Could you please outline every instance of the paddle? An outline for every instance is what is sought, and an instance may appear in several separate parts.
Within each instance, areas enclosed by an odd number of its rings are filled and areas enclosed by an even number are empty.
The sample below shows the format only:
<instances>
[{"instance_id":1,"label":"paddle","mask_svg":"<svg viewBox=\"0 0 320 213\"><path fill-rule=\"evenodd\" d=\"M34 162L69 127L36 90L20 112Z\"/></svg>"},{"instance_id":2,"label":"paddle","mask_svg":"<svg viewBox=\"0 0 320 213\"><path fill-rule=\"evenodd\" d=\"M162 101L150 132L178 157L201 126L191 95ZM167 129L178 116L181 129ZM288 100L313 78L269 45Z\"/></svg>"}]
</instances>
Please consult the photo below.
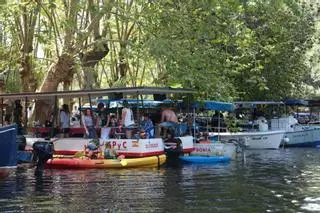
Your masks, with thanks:
<instances>
[{"instance_id":1,"label":"paddle","mask_svg":"<svg viewBox=\"0 0 320 213\"><path fill-rule=\"evenodd\" d=\"M118 158L119 161L120 159L120 163L122 166L126 166L128 164L127 160L126 160L124 155L119 155Z\"/></svg>"},{"instance_id":2,"label":"paddle","mask_svg":"<svg viewBox=\"0 0 320 213\"><path fill-rule=\"evenodd\" d=\"M128 163L126 159L122 159L121 158L120 163L122 166L126 166Z\"/></svg>"}]
</instances>

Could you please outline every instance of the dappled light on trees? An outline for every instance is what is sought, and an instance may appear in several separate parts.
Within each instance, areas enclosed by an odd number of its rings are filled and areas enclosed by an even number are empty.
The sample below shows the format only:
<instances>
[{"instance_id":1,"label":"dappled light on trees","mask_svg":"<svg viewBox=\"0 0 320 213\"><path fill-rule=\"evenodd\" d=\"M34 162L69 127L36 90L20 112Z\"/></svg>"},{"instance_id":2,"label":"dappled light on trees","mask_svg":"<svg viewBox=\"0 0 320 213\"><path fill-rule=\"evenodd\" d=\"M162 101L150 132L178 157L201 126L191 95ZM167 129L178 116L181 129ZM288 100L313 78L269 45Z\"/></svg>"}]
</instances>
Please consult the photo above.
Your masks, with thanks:
<instances>
[{"instance_id":1,"label":"dappled light on trees","mask_svg":"<svg viewBox=\"0 0 320 213\"><path fill-rule=\"evenodd\" d=\"M233 1L194 1L190 0L182 1L100 0L80 0L32 1L20 0L1 4L0 17L0 72L7 70L5 91L51 91L75 89L88 89L106 87L151 85L192 87L197 89L199 98L207 99L230 100L240 99L245 100L279 100L289 96L294 97L310 96L317 92L319 85L317 78L317 70L319 54L318 47L318 5L308 1L267 1L255 0Z\"/></svg>"}]
</instances>

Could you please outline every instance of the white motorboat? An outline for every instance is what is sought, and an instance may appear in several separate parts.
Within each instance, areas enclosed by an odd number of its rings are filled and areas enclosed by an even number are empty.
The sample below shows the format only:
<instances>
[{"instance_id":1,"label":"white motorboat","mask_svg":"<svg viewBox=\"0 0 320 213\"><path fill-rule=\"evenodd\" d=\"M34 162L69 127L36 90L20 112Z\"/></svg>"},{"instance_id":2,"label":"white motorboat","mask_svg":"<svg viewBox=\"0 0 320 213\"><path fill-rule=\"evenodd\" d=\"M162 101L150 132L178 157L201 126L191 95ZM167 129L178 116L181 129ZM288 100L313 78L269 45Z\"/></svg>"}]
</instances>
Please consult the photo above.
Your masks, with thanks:
<instances>
[{"instance_id":1,"label":"white motorboat","mask_svg":"<svg viewBox=\"0 0 320 213\"><path fill-rule=\"evenodd\" d=\"M239 143L240 145L244 146L245 149L278 149L284 137L285 131L283 130L275 130L277 131L272 131L242 132L228 132L214 133L210 133L211 136L215 136L218 135L221 141L226 141Z\"/></svg>"},{"instance_id":2,"label":"white motorboat","mask_svg":"<svg viewBox=\"0 0 320 213\"><path fill-rule=\"evenodd\" d=\"M236 132L209 132L209 137L217 137L216 141L228 142L232 142L237 143L246 149L278 149L283 139L285 131L283 130L270 131L267 122L264 118L262 118L255 121L251 125L256 124L258 127L258 129L250 129L246 131ZM233 111L234 107L228 106L230 103L219 102L218 108L216 103L212 106L206 106L207 109L219 111ZM253 105L264 103L271 103L273 104L278 102L250 102L249 108ZM220 130L220 118L218 115L218 130ZM242 104L246 102L241 102Z\"/></svg>"},{"instance_id":3,"label":"white motorboat","mask_svg":"<svg viewBox=\"0 0 320 213\"><path fill-rule=\"evenodd\" d=\"M298 121L292 116L290 116L285 118L281 118L271 119L271 129L274 130L283 130L285 131L283 145L287 147L320 147L320 126L318 125L310 125L306 124L304 125L298 124Z\"/></svg>"}]
</instances>

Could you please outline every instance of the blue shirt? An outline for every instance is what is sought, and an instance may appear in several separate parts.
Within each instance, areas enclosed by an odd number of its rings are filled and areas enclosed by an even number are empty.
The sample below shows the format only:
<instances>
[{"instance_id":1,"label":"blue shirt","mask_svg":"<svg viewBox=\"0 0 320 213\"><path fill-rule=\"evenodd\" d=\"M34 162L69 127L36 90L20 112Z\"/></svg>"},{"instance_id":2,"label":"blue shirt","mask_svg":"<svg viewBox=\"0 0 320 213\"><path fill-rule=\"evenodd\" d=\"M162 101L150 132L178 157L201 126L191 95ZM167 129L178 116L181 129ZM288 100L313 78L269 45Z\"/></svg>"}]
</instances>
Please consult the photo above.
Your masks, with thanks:
<instances>
[{"instance_id":1,"label":"blue shirt","mask_svg":"<svg viewBox=\"0 0 320 213\"><path fill-rule=\"evenodd\" d=\"M154 136L154 127L153 123L151 119L147 119L147 120L142 121L141 125L143 130L148 134L148 138L153 138Z\"/></svg>"}]
</instances>

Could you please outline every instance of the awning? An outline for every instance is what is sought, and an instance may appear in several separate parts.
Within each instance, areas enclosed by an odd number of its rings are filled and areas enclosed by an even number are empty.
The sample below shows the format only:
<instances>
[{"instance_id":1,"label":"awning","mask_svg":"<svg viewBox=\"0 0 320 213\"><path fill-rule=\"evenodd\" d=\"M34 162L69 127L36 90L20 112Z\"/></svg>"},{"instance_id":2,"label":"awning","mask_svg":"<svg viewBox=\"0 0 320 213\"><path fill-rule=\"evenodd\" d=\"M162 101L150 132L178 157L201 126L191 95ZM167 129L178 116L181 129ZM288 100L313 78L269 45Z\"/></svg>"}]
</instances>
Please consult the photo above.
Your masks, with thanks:
<instances>
[{"instance_id":1,"label":"awning","mask_svg":"<svg viewBox=\"0 0 320 213\"><path fill-rule=\"evenodd\" d=\"M284 103L286 104L284 105L293 106L308 106L308 101L300 99L287 99Z\"/></svg>"},{"instance_id":2,"label":"awning","mask_svg":"<svg viewBox=\"0 0 320 213\"><path fill-rule=\"evenodd\" d=\"M193 104L194 109L195 108L198 108L208 110L225 111L233 111L235 108L233 104L233 103L226 102L212 101L206 101L202 102L197 102Z\"/></svg>"},{"instance_id":3,"label":"awning","mask_svg":"<svg viewBox=\"0 0 320 213\"><path fill-rule=\"evenodd\" d=\"M24 98L33 99L47 99L56 97L60 98L69 97L71 98L76 97L80 97L89 96L93 97L106 96L119 93L125 94L129 94L133 95L134 94L138 95L145 94L191 94L196 92L195 90L191 89L178 88L162 87L126 87L124 88L98 89L88 90L61 91L53 92L36 92L32 93L30 92L20 93L0 94L0 99L20 99Z\"/></svg>"}]
</instances>

